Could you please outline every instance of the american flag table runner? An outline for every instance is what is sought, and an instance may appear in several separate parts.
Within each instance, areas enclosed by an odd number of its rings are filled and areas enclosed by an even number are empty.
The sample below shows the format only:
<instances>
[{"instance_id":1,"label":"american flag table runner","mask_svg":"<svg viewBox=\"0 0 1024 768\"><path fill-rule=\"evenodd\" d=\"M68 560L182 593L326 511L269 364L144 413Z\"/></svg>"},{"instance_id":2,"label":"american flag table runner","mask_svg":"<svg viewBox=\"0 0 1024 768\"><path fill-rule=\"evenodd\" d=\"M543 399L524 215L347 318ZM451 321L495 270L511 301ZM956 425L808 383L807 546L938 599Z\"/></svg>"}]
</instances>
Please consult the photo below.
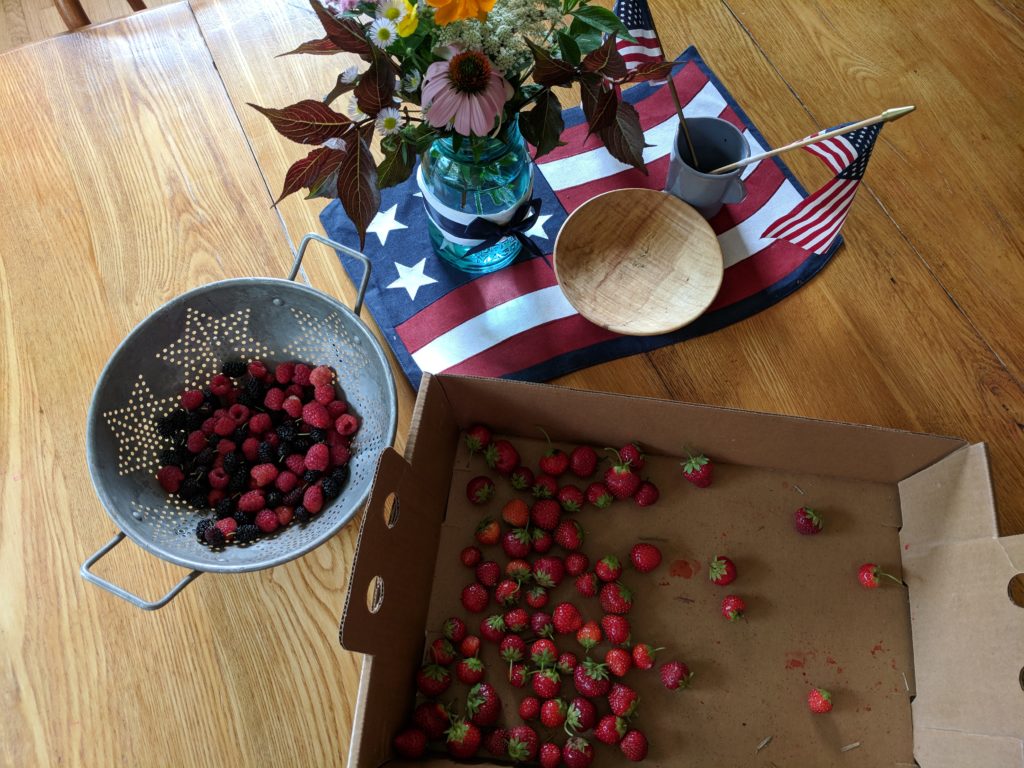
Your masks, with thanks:
<instances>
[{"instance_id":1,"label":"american flag table runner","mask_svg":"<svg viewBox=\"0 0 1024 768\"><path fill-rule=\"evenodd\" d=\"M714 331L766 309L803 285L823 267L843 240L836 238L827 250L812 252L789 242L762 236L766 229L808 196L783 163L776 157L748 167L744 173L748 194L743 202L725 207L710 222L721 244L726 268L721 291L708 311L691 325L669 334L650 337L621 336L595 326L575 312L558 287L553 270L544 259L521 256L510 267L479 277L454 270L433 255L427 234L426 215L414 179L382 192L382 208L370 227L364 250L374 264L365 302L414 388L418 386L423 371L442 372L542 381L609 360L646 351ZM667 87L641 84L624 91L624 98L636 105L649 147L644 150L649 176L613 159L594 136L587 139L587 127L580 108L565 110L565 145L542 157L535 174L534 195L543 202L542 214L528 234L549 255L560 227L571 212L597 194L622 187L663 188L677 119ZM766 150L766 142L692 47L682 54L674 79L687 116L713 115L730 121L744 132L754 154ZM329 237L358 248L356 232L337 201L332 201L320 216ZM362 273L360 265L344 257L341 262L356 281Z\"/></svg>"}]
</instances>

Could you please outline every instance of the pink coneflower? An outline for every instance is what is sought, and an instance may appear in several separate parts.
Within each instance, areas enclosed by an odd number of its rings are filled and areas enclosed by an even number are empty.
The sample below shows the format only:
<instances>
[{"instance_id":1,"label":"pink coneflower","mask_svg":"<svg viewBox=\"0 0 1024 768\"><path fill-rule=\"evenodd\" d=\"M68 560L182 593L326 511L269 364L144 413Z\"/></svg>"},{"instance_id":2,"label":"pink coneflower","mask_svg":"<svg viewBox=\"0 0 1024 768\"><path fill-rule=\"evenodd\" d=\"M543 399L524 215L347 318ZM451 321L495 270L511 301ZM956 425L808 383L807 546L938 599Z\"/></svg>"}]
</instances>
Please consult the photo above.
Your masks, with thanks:
<instances>
[{"instance_id":1,"label":"pink coneflower","mask_svg":"<svg viewBox=\"0 0 1024 768\"><path fill-rule=\"evenodd\" d=\"M506 101L514 93L511 86L483 53L476 51L457 52L449 60L432 63L428 68L423 81L422 96L427 122L434 127L445 128L452 127L458 134L483 136L490 132Z\"/></svg>"}]
</instances>

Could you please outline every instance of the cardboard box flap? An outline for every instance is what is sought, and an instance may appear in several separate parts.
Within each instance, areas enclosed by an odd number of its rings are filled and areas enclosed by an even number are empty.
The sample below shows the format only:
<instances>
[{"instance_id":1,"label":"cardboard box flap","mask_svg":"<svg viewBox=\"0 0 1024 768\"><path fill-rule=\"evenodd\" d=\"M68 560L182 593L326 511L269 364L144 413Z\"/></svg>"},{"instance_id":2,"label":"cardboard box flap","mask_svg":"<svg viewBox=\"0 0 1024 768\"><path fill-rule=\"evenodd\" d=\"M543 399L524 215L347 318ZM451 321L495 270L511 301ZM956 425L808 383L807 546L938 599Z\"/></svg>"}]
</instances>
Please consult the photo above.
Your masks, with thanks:
<instances>
[{"instance_id":1,"label":"cardboard box flap","mask_svg":"<svg viewBox=\"0 0 1024 768\"><path fill-rule=\"evenodd\" d=\"M995 511L984 444L965 447L899 484L904 527L901 533L904 577L910 596L917 694L913 707L916 757L924 765L981 765L1024 766L1024 693L1021 689L1024 666L1024 609L1011 601L1008 589L1011 578L1024 571L1024 536L997 537ZM1013 760L1000 759L1012 754Z\"/></svg>"}]
</instances>

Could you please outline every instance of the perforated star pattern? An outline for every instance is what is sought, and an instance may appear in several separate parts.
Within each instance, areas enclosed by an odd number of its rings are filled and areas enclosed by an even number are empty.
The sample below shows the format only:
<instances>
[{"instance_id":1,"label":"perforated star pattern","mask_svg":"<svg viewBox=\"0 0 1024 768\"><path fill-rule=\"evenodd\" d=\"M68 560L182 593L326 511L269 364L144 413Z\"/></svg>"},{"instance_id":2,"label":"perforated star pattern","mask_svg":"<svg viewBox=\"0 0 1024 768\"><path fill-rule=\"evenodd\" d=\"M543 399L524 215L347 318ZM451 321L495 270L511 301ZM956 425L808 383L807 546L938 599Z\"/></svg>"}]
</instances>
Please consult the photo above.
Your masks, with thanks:
<instances>
[{"instance_id":1,"label":"perforated star pattern","mask_svg":"<svg viewBox=\"0 0 1024 768\"><path fill-rule=\"evenodd\" d=\"M186 311L185 325L181 337L155 355L158 358L182 367L185 375L185 388L192 388L204 385L217 373L224 360L235 357L252 358L269 357L271 350L253 337L250 327L251 309L247 307L217 318L190 307Z\"/></svg>"},{"instance_id":2,"label":"perforated star pattern","mask_svg":"<svg viewBox=\"0 0 1024 768\"><path fill-rule=\"evenodd\" d=\"M297 333L283 351L285 355L298 359L318 362L336 360L340 363L337 367L339 374L349 378L368 364L367 356L359 349L360 339L349 334L339 315L335 313L319 317L291 307L291 312L298 325Z\"/></svg>"},{"instance_id":3,"label":"perforated star pattern","mask_svg":"<svg viewBox=\"0 0 1024 768\"><path fill-rule=\"evenodd\" d=\"M159 466L159 453L166 441L158 433L156 423L163 416L172 410L177 400L176 396L156 398L141 373L134 385L127 406L103 412L103 416L116 438L118 464L118 473L123 476L139 470L155 472Z\"/></svg>"}]
</instances>

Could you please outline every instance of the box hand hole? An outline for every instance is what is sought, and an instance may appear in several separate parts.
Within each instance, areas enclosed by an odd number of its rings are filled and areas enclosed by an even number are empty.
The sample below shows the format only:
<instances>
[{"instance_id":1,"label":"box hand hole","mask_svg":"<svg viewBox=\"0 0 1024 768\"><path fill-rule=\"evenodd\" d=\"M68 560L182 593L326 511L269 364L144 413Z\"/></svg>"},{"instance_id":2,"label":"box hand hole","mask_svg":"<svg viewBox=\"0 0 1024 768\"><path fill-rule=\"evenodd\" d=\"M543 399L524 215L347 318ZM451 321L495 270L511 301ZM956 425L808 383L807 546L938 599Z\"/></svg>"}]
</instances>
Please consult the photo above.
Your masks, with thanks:
<instances>
[{"instance_id":1,"label":"box hand hole","mask_svg":"<svg viewBox=\"0 0 1024 768\"><path fill-rule=\"evenodd\" d=\"M1009 598L1016 606L1024 608L1024 573L1020 573L1011 578L1007 589Z\"/></svg>"},{"instance_id":2,"label":"box hand hole","mask_svg":"<svg viewBox=\"0 0 1024 768\"><path fill-rule=\"evenodd\" d=\"M392 492L385 498L383 506L383 516L385 524L388 529L393 529L396 525L399 519L400 513L400 506L399 499L396 493Z\"/></svg>"},{"instance_id":3,"label":"box hand hole","mask_svg":"<svg viewBox=\"0 0 1024 768\"><path fill-rule=\"evenodd\" d=\"M384 582L381 576L377 575L372 578L368 585L366 598L368 611L372 614L378 613L382 605L384 597Z\"/></svg>"}]
</instances>

